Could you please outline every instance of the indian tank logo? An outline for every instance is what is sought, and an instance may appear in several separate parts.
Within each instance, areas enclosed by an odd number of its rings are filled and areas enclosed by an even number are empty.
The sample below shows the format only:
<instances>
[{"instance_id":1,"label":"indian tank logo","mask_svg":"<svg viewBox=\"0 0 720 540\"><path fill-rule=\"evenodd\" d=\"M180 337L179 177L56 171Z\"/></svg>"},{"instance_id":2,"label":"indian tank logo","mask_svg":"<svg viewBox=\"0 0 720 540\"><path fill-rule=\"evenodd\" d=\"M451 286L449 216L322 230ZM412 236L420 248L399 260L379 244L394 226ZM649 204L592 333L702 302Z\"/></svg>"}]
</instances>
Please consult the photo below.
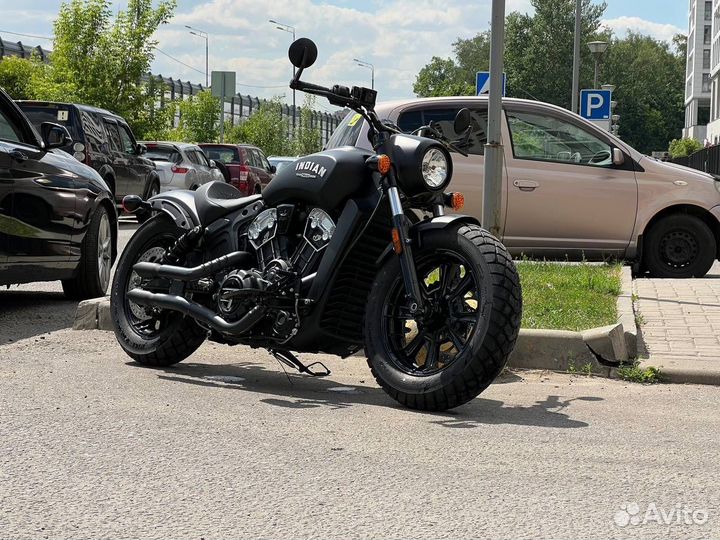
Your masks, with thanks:
<instances>
[{"instance_id":1,"label":"indian tank logo","mask_svg":"<svg viewBox=\"0 0 720 540\"><path fill-rule=\"evenodd\" d=\"M296 175L305 178L323 178L327 171L327 169L319 164L315 162L311 161L301 161L296 163L295 167Z\"/></svg>"}]
</instances>

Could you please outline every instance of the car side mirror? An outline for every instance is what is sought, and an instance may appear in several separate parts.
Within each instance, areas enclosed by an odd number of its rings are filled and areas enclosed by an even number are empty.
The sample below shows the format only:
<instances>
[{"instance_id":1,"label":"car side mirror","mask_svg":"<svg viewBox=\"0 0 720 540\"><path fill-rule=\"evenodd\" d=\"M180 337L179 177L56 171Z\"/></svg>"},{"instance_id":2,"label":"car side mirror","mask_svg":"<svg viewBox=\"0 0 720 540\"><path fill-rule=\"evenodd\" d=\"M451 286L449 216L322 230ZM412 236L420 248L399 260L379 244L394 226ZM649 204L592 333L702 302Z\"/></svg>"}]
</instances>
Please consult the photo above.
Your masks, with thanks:
<instances>
[{"instance_id":1,"label":"car side mirror","mask_svg":"<svg viewBox=\"0 0 720 540\"><path fill-rule=\"evenodd\" d=\"M64 126L50 122L43 122L41 125L41 134L45 149L50 150L48 149L59 148L71 144L73 141L68 131Z\"/></svg>"},{"instance_id":2,"label":"car side mirror","mask_svg":"<svg viewBox=\"0 0 720 540\"><path fill-rule=\"evenodd\" d=\"M277 167L274 165L270 165L269 171L271 174L275 174L277 171Z\"/></svg>"},{"instance_id":3,"label":"car side mirror","mask_svg":"<svg viewBox=\"0 0 720 540\"><path fill-rule=\"evenodd\" d=\"M613 165L618 166L622 166L625 162L625 156L622 150L618 148L613 148L612 153L612 159Z\"/></svg>"},{"instance_id":4,"label":"car side mirror","mask_svg":"<svg viewBox=\"0 0 720 540\"><path fill-rule=\"evenodd\" d=\"M142 155L146 153L147 151L147 146L143 144L138 143L136 146L136 154L138 155Z\"/></svg>"},{"instance_id":5,"label":"car side mirror","mask_svg":"<svg viewBox=\"0 0 720 540\"><path fill-rule=\"evenodd\" d=\"M216 164L215 160L210 159L209 162L210 168L215 169L217 168L217 164Z\"/></svg>"}]
</instances>

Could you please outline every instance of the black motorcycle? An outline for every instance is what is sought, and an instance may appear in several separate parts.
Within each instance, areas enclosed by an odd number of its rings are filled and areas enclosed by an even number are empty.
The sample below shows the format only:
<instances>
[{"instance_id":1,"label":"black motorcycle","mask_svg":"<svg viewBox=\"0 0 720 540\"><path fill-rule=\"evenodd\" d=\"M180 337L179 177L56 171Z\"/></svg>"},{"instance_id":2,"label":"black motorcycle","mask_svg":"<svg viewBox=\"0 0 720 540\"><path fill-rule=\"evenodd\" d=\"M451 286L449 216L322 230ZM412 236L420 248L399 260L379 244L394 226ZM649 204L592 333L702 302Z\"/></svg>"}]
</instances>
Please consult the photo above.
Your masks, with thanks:
<instances>
[{"instance_id":1,"label":"black motorcycle","mask_svg":"<svg viewBox=\"0 0 720 540\"><path fill-rule=\"evenodd\" d=\"M322 363L304 365L292 352L322 352L346 357L364 348L373 375L387 393L405 406L426 410L444 410L465 403L483 391L501 372L515 343L521 319L521 291L515 267L505 247L472 217L445 213L445 208L460 209L463 195L444 192L453 177L450 150L461 151L462 141L447 141L438 126L426 126L416 135L402 133L397 127L380 121L374 110L376 92L368 88L335 86L331 89L301 81L302 72L317 60L315 43L303 37L290 45L289 58L298 70L289 87L327 98L331 104L351 108L368 123L373 152L353 147L343 147L303 157L277 174L260 195L244 197L231 185L220 182L207 183L195 191L170 191L144 201L135 195L124 198L125 210L153 216L133 235L120 260L111 291L113 321L118 342L131 358L146 366L170 366L188 357L207 339L226 344L242 344L266 349L282 362L312 376L330 374ZM469 132L469 112L463 109L454 121L456 133Z\"/></svg>"}]
</instances>

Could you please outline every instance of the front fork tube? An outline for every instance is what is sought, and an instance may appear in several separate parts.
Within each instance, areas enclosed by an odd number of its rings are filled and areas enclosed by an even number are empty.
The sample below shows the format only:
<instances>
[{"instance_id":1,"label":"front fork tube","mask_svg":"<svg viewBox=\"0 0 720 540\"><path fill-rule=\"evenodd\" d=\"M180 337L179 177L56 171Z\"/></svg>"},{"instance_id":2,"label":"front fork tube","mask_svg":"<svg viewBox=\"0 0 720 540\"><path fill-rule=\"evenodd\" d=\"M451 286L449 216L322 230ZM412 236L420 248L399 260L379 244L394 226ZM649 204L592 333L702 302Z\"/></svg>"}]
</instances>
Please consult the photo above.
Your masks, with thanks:
<instances>
[{"instance_id":1,"label":"front fork tube","mask_svg":"<svg viewBox=\"0 0 720 540\"><path fill-rule=\"evenodd\" d=\"M388 194L391 206L393 227L398 231L399 240L403 250L398 254L406 293L410 300L410 311L414 314L420 312L424 309L424 303L412 253L412 248L409 233L409 222L404 213L397 186L392 186L388 188Z\"/></svg>"}]
</instances>

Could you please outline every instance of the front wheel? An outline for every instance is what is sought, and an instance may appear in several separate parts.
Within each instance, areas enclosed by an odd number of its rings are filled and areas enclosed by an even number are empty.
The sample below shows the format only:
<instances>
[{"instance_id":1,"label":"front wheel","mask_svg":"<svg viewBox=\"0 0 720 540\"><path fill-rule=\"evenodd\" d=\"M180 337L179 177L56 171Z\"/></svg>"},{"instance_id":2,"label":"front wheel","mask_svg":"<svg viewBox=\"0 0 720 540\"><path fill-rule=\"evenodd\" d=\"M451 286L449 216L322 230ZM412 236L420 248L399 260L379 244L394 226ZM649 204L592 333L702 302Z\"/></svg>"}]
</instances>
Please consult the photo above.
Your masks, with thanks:
<instances>
[{"instance_id":1,"label":"front wheel","mask_svg":"<svg viewBox=\"0 0 720 540\"><path fill-rule=\"evenodd\" d=\"M440 411L459 406L480 394L502 371L514 346L520 326L522 301L519 279L516 269L504 246L494 237L477 225L465 224L456 229L429 231L423 238L422 247L415 250L413 254L425 306L423 314L411 314L397 256L386 262L379 272L370 296L365 324L366 348L370 368L377 381L388 394L402 404L415 409Z\"/></svg>"},{"instance_id":2,"label":"front wheel","mask_svg":"<svg viewBox=\"0 0 720 540\"><path fill-rule=\"evenodd\" d=\"M715 237L712 231L704 221L697 217L689 214L675 214L663 218L653 225L647 234L643 252L643 265L651 277L668 278L682 278L701 277L705 276L712 266L717 256L717 247Z\"/></svg>"}]
</instances>

